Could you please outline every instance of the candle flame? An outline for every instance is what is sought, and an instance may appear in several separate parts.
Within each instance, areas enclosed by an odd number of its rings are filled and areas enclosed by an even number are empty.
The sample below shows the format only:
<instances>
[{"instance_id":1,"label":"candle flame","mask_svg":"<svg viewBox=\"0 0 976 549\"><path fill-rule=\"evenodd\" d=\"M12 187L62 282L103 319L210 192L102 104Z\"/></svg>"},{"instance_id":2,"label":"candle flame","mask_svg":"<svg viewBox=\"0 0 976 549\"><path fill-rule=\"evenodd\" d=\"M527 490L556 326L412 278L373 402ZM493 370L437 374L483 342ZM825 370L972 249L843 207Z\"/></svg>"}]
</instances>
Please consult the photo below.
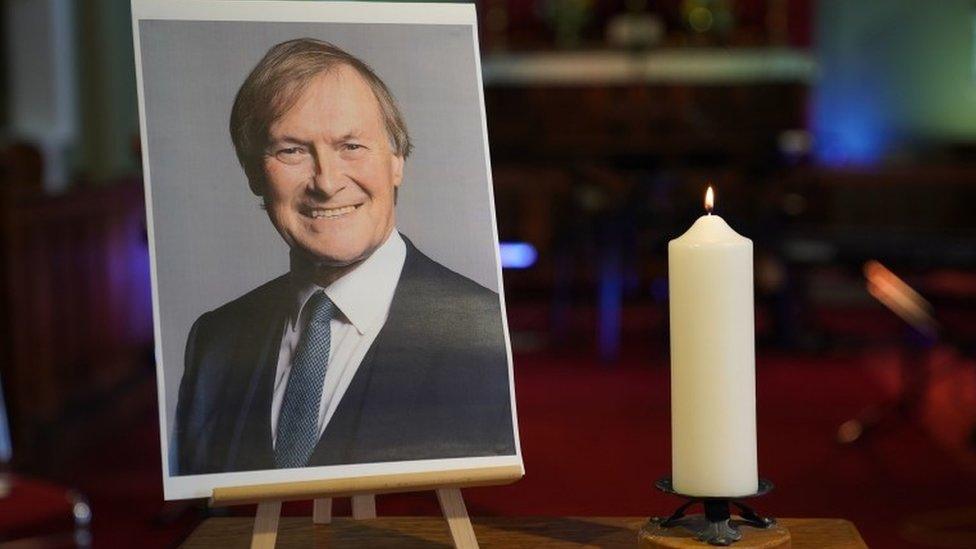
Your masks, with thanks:
<instances>
[{"instance_id":1,"label":"candle flame","mask_svg":"<svg viewBox=\"0 0 976 549\"><path fill-rule=\"evenodd\" d=\"M713 189L711 185L709 185L706 192L704 202L705 208L708 214L711 215L714 205L714 193Z\"/></svg>"}]
</instances>

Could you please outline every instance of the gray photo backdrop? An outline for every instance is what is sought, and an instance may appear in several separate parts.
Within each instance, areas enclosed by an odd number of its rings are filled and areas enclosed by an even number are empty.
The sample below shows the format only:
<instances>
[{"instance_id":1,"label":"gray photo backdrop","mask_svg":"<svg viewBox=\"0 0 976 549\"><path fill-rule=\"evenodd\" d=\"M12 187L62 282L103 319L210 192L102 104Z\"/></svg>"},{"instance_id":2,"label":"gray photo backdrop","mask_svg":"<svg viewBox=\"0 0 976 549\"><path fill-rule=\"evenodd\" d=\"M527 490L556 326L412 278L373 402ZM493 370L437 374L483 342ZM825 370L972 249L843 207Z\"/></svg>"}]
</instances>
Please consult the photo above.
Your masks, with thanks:
<instances>
[{"instance_id":1,"label":"gray photo backdrop","mask_svg":"<svg viewBox=\"0 0 976 549\"><path fill-rule=\"evenodd\" d=\"M397 207L397 225L425 254L496 292L499 286L477 71L471 26L437 25L144 20L139 23L149 161L167 425L171 437L188 330L197 317L288 271L288 250L251 193L235 155L227 127L233 99L244 78L270 47L287 39L308 37L330 41L368 63L386 83L401 105L415 148L406 164Z\"/></svg>"}]
</instances>

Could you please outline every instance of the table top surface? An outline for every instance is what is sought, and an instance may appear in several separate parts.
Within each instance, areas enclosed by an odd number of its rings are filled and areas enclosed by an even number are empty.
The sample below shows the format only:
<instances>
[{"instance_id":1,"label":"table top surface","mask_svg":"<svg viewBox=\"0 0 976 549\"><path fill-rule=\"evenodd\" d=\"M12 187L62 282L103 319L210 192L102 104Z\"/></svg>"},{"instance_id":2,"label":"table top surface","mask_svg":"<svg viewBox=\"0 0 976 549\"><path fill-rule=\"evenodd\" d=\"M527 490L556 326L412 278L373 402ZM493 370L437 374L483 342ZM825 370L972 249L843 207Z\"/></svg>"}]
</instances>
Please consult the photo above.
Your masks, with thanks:
<instances>
[{"instance_id":1,"label":"table top surface","mask_svg":"<svg viewBox=\"0 0 976 549\"><path fill-rule=\"evenodd\" d=\"M611 548L633 548L637 546L637 531L648 519L639 517L473 517L472 522L481 548L573 548L588 547ZM279 524L277 548L304 547L446 548L452 547L446 523L442 517L385 517L367 520L353 520L349 518L336 518L329 525L313 525L310 517L281 517ZM793 549L832 549L865 548L865 543L852 523L842 519L785 518L778 521L790 531ZM254 518L233 517L229 518L210 518L203 522L184 543L183 548L224 547L249 547Z\"/></svg>"}]
</instances>

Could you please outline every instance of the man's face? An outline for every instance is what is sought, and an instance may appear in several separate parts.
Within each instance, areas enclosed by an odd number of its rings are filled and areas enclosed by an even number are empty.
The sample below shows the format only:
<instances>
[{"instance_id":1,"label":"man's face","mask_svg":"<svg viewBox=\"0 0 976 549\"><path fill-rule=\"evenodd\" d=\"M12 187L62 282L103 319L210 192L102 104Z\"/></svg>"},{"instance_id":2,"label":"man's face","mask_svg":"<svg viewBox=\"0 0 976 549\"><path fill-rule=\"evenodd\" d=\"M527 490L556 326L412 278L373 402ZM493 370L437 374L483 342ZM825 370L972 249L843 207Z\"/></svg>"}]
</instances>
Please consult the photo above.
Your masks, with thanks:
<instances>
[{"instance_id":1,"label":"man's face","mask_svg":"<svg viewBox=\"0 0 976 549\"><path fill-rule=\"evenodd\" d=\"M365 259L385 241L395 224L394 193L402 180L403 158L394 154L377 99L362 77L351 67L343 65L317 76L311 81L293 106L269 127L269 146L264 157L264 202L271 221L289 246L317 264L329 266L346 266Z\"/></svg>"}]
</instances>

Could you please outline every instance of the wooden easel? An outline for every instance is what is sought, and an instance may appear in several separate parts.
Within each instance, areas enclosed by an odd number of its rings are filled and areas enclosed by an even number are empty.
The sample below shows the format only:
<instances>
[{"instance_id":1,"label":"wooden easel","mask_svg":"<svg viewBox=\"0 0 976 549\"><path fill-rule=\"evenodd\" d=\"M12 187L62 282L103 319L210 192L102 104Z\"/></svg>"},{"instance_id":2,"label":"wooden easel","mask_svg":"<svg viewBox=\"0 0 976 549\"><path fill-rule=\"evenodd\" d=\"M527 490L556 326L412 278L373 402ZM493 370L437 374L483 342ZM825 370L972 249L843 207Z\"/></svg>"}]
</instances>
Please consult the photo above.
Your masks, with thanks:
<instances>
[{"instance_id":1,"label":"wooden easel","mask_svg":"<svg viewBox=\"0 0 976 549\"><path fill-rule=\"evenodd\" d=\"M356 520L376 518L375 494L411 491L435 490L455 547L465 549L479 547L460 491L462 487L508 484L523 477L522 466L515 465L428 473L413 473L303 482L295 482L214 489L210 505L218 506L258 503L251 543L252 549L270 549L275 546L282 501L313 499L313 524L330 524L331 518L332 497L352 497L352 516Z\"/></svg>"}]
</instances>

